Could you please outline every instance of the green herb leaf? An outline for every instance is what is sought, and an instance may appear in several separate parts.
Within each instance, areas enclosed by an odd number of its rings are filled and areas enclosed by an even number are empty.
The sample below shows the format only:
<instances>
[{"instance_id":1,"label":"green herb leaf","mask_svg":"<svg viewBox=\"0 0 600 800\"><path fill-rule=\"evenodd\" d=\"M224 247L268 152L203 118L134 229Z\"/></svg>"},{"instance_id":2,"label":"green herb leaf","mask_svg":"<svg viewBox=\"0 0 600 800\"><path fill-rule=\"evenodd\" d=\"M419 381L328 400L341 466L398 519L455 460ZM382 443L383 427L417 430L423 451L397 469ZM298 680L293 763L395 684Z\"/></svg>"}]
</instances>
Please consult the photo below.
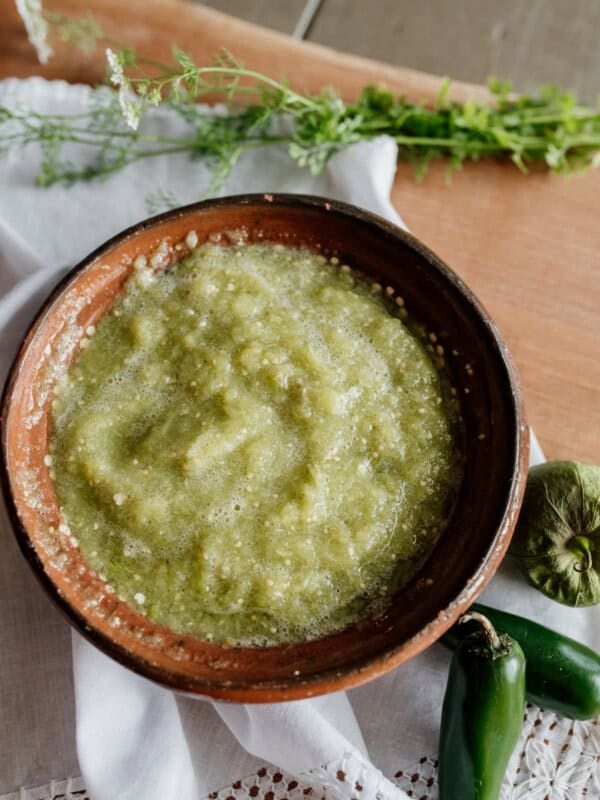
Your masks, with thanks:
<instances>
[{"instance_id":1,"label":"green herb leaf","mask_svg":"<svg viewBox=\"0 0 600 800\"><path fill-rule=\"evenodd\" d=\"M198 66L189 54L174 46L172 64L161 64L108 37L91 16L76 19L44 12L44 20L57 37L71 46L88 48L98 42L108 46L109 81L118 88L118 95L103 88L94 91L90 111L71 116L37 114L31 111L0 108L0 156L34 141L42 145L43 161L38 183L46 186L58 182L72 182L110 175L133 161L171 153L187 152L191 156L206 159L214 171L209 193L221 189L242 153L276 143L286 144L290 158L313 174L321 173L330 157L345 147L386 134L397 142L399 158L412 163L417 181L423 178L431 160L446 159L448 177L467 160L502 157L511 160L523 173L531 163L545 164L551 171L568 173L600 165L600 109L580 105L574 95L555 86L543 86L535 96L513 96L510 82L490 77L488 84L492 97L488 104L472 99L460 103L450 101L450 80L443 80L435 104L430 108L394 95L383 87L366 86L355 103L346 103L330 89L317 95L299 94L285 82L244 67L229 51L221 50L210 65ZM149 108L167 103L186 122L186 130L178 137L152 136L136 129ZM86 147L90 155L84 167L76 167L68 158L68 145L74 143ZM208 95L228 103L229 114L218 114L197 105L197 100Z\"/></svg>"}]
</instances>

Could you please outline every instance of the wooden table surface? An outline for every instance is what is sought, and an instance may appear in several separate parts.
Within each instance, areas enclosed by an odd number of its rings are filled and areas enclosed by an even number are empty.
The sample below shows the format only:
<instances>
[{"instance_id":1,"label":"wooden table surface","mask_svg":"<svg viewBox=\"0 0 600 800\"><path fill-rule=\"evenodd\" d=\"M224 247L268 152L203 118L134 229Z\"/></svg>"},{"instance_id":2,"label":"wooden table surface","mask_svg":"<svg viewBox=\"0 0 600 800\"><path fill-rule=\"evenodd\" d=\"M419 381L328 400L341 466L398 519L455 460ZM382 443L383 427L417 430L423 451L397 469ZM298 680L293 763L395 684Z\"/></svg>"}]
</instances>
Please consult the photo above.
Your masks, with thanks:
<instances>
[{"instance_id":1,"label":"wooden table surface","mask_svg":"<svg viewBox=\"0 0 600 800\"><path fill-rule=\"evenodd\" d=\"M517 91L531 91L541 83L553 83L575 90L591 104L600 91L600 49L597 45L597 34L600 24L600 3L596 0L453 0L427 0L419 3L414 0L376 0L368 4L363 0L194 0L223 12L311 41L394 64L475 83L484 83L491 74L513 81Z\"/></svg>"},{"instance_id":2,"label":"wooden table surface","mask_svg":"<svg viewBox=\"0 0 600 800\"><path fill-rule=\"evenodd\" d=\"M466 166L447 186L442 165L432 168L424 183L415 184L410 166L400 164L393 189L393 202L413 232L444 258L476 292L503 332L519 368L529 417L548 457L600 462L600 175L594 171L568 179L536 172L525 177L509 164L483 163ZM85 6L78 0L48 0L47 7L76 15L88 7L108 32L155 57L166 58L174 42L204 63L224 45L249 65L278 77L286 74L295 88L317 92L325 83L336 87L345 98L352 99L367 82L383 83L413 99L433 99L440 81L433 76L341 53L312 43L297 42L281 34L224 15L208 7L169 0L91 0ZM36 61L11 0L0 0L0 77L37 75L74 81L99 82L104 74L104 59L101 51L85 56L62 48L44 69ZM455 95L483 94L482 90L461 83L455 86Z\"/></svg>"}]
</instances>

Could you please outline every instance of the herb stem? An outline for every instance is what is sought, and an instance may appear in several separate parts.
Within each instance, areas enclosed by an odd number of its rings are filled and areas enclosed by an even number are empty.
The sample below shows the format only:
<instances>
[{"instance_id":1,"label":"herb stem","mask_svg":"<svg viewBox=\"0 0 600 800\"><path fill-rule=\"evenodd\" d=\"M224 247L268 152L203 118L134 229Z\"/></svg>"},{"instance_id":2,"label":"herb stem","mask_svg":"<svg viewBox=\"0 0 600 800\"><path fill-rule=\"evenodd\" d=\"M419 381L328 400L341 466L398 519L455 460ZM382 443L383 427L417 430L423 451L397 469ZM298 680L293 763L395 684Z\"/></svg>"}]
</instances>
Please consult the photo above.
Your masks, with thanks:
<instances>
[{"instance_id":1,"label":"herb stem","mask_svg":"<svg viewBox=\"0 0 600 800\"><path fill-rule=\"evenodd\" d=\"M228 52L220 52L211 64L198 66L188 54L173 47L173 61L168 65L139 53L104 32L91 15L77 19L54 13L41 12L50 29L69 45L86 48L100 42L108 47L109 81L118 88L118 94L103 88L92 92L89 111L73 114L48 114L0 106L0 155L37 141L43 154L40 182L47 185L60 181L71 182L111 174L131 162L155 156L186 152L207 159L214 173L210 190L220 189L243 153L277 143L287 145L289 156L298 165L316 175L322 172L329 158L347 146L382 135L390 136L398 145L399 158L412 161L419 179L433 159L446 159L451 169L459 168L464 161L488 157L506 157L524 171L530 163L541 162L551 171L567 173L600 164L600 108L582 106L572 94L553 87L545 87L535 96L513 96L509 83L490 81L491 101L447 102L449 82L444 82L435 104L429 107L394 96L384 88L367 86L354 103L345 102L332 91L304 95L291 89L286 83L245 67ZM168 106L182 120L182 134L160 135L139 130L139 122L152 106ZM197 104L197 99L209 96L227 103L228 114L215 113ZM73 164L68 148L72 143L87 148L90 156L82 167Z\"/></svg>"}]
</instances>

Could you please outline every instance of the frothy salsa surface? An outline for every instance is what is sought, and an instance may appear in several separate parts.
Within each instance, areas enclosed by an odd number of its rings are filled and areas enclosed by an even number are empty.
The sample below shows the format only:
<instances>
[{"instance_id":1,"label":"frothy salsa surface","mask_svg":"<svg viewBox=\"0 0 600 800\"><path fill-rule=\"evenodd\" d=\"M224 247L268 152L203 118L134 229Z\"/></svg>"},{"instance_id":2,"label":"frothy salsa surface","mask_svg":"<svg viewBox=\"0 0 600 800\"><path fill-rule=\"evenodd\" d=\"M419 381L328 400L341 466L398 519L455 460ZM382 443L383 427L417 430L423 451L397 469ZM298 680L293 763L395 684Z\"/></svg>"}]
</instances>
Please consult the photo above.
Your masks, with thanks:
<instances>
[{"instance_id":1,"label":"frothy salsa surface","mask_svg":"<svg viewBox=\"0 0 600 800\"><path fill-rule=\"evenodd\" d=\"M311 638L340 628L382 605L391 592L412 575L433 544L446 518L459 477L452 426L437 372L423 346L385 304L383 296L344 267L334 266L310 251L266 244L232 247L204 245L169 270L155 275L145 268L137 270L110 313L105 315L76 359L66 381L57 388L51 443L53 470L64 523L76 537L84 557L124 599L151 618L177 631L219 641L264 644Z\"/></svg>"}]
</instances>

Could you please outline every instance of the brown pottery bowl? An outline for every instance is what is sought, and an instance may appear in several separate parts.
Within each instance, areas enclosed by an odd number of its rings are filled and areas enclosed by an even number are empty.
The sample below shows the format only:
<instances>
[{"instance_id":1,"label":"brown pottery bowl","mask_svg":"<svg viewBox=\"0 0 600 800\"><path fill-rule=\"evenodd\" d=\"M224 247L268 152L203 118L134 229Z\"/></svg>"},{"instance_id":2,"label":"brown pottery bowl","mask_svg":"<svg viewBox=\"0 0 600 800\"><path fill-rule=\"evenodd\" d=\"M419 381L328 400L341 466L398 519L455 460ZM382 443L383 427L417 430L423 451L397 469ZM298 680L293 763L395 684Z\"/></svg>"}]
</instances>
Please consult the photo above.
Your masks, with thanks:
<instances>
[{"instance_id":1,"label":"brown pottery bowl","mask_svg":"<svg viewBox=\"0 0 600 800\"><path fill-rule=\"evenodd\" d=\"M529 439L517 379L506 348L489 317L468 288L438 257L412 236L380 218L351 206L314 197L275 195L250 195L208 201L175 210L138 224L111 239L82 262L54 290L31 325L9 375L2 402L1 473L7 504L21 550L44 587L75 628L105 653L144 676L174 689L233 701L266 702L303 698L350 687L382 675L430 646L474 600L499 565L507 549L522 498L528 462ZM449 524L418 574L394 596L383 614L319 639L275 647L223 646L173 632L147 618L119 599L87 565L75 543L58 530L58 506L46 459L54 379L71 363L87 330L112 306L137 257L144 254L158 268L166 267L187 253L186 235L194 230L200 244L208 240L226 243L243 231L247 239L306 245L328 256L336 256L403 298L410 317L422 323L436 358L443 360L459 399L464 428L465 475Z\"/></svg>"}]
</instances>

